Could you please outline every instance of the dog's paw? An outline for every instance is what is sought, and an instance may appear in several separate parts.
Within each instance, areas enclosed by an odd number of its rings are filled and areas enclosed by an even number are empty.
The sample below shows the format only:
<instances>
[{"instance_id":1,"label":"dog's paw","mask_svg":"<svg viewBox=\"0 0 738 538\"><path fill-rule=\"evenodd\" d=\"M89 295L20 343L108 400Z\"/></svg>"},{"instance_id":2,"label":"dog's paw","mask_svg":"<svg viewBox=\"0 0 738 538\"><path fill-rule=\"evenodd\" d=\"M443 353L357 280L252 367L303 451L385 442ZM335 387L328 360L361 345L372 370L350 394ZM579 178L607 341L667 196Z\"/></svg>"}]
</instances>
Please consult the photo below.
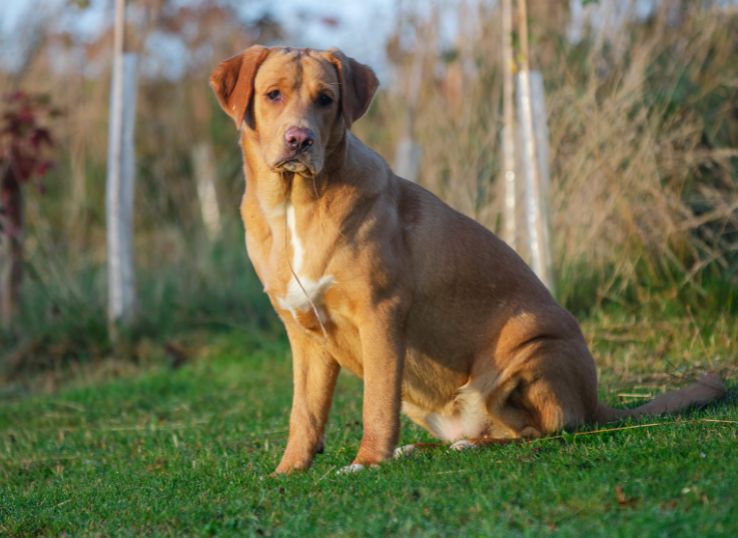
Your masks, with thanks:
<instances>
[{"instance_id":1,"label":"dog's paw","mask_svg":"<svg viewBox=\"0 0 738 538\"><path fill-rule=\"evenodd\" d=\"M453 443L449 446L449 449L455 451L461 451L476 448L477 446L476 444L470 441L465 439L461 439Z\"/></svg>"},{"instance_id":2,"label":"dog's paw","mask_svg":"<svg viewBox=\"0 0 738 538\"><path fill-rule=\"evenodd\" d=\"M353 463L343 467L339 469L336 473L338 475L353 474L362 471L367 468L373 468L378 466L376 465L372 465L366 466L362 464L358 463Z\"/></svg>"},{"instance_id":3,"label":"dog's paw","mask_svg":"<svg viewBox=\"0 0 738 538\"><path fill-rule=\"evenodd\" d=\"M409 444L395 448L393 454L393 458L397 459L408 455L414 452L418 448L413 444Z\"/></svg>"}]
</instances>

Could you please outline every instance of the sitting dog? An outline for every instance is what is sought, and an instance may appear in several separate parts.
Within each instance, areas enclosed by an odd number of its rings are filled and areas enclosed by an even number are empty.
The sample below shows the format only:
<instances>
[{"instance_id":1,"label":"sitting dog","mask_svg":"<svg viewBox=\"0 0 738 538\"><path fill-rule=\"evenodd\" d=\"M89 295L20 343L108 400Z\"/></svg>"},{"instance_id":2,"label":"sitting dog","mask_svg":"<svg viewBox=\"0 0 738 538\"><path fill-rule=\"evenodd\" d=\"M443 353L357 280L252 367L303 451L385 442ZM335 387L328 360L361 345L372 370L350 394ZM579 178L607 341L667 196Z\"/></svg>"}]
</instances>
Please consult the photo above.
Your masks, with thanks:
<instances>
[{"instance_id":1,"label":"sitting dog","mask_svg":"<svg viewBox=\"0 0 738 538\"><path fill-rule=\"evenodd\" d=\"M363 437L350 471L391 459L398 439L401 411L435 436L459 448L544 435L585 424L610 422L621 418L676 411L720 398L726 391L718 375L707 375L684 389L662 395L637 409L616 410L598 402L596 368L575 318L559 305L520 257L485 227L455 211L422 187L396 176L384 160L352 134L349 127L365 113L379 84L373 70L339 52L253 46L215 67L209 81L220 104L239 129L247 187L240 206L249 258L288 334L293 358L293 397L287 446L275 473L306 469L323 445L324 431L339 370L344 367L363 379Z\"/></svg>"}]
</instances>

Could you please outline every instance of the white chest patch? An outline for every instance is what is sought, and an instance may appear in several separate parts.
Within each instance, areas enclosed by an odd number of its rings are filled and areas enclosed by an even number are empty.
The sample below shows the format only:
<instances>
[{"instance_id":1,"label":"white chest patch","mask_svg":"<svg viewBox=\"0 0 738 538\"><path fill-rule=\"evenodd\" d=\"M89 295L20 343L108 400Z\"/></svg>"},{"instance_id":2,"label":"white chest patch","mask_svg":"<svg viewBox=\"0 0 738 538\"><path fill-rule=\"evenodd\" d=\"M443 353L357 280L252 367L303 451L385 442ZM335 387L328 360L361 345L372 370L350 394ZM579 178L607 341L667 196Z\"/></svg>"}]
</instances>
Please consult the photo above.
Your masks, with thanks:
<instances>
[{"instance_id":1,"label":"white chest patch","mask_svg":"<svg viewBox=\"0 0 738 538\"><path fill-rule=\"evenodd\" d=\"M311 309L335 280L332 275L325 275L316 280L311 279L302 273L305 252L297 230L294 205L288 204L286 214L287 223L293 255L291 265L293 273L288 283L287 293L279 301L280 307L289 311L295 319L297 311L305 311ZM325 313L323 309L316 306L320 321L325 322Z\"/></svg>"}]
</instances>

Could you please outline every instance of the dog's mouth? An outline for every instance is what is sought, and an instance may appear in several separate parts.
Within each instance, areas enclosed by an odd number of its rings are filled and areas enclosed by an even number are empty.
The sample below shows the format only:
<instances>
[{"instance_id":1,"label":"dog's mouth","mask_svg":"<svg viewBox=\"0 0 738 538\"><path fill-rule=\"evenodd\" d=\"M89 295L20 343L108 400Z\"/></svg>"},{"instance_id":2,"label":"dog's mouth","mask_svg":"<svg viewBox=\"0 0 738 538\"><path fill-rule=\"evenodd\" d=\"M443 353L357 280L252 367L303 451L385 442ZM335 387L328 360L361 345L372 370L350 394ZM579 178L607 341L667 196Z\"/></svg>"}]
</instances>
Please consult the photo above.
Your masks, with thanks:
<instances>
[{"instance_id":1,"label":"dog's mouth","mask_svg":"<svg viewBox=\"0 0 738 538\"><path fill-rule=\"evenodd\" d=\"M290 172L305 176L312 176L316 175L316 171L313 165L295 157L290 157L279 161L274 166L274 170L277 172Z\"/></svg>"}]
</instances>

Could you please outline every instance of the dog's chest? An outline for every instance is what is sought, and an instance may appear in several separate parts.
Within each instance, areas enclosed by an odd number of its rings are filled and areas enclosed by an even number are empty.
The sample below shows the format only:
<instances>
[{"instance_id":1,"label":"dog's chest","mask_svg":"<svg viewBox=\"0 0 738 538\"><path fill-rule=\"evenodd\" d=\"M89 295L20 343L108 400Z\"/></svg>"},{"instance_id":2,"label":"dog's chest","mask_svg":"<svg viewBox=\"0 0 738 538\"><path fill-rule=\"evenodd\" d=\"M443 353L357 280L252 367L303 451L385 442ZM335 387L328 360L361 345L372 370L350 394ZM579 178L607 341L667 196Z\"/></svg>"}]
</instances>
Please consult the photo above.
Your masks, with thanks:
<instances>
[{"instance_id":1,"label":"dog's chest","mask_svg":"<svg viewBox=\"0 0 738 538\"><path fill-rule=\"evenodd\" d=\"M323 330L330 317L324 300L325 294L336 282L334 276L326 271L327 264L324 259L325 245L305 227L300 227L296 208L291 203L286 203L281 211L273 211L269 218L272 240L270 252L261 252L268 257L265 274L261 275L265 288L276 308L292 318L308 330Z\"/></svg>"}]
</instances>

